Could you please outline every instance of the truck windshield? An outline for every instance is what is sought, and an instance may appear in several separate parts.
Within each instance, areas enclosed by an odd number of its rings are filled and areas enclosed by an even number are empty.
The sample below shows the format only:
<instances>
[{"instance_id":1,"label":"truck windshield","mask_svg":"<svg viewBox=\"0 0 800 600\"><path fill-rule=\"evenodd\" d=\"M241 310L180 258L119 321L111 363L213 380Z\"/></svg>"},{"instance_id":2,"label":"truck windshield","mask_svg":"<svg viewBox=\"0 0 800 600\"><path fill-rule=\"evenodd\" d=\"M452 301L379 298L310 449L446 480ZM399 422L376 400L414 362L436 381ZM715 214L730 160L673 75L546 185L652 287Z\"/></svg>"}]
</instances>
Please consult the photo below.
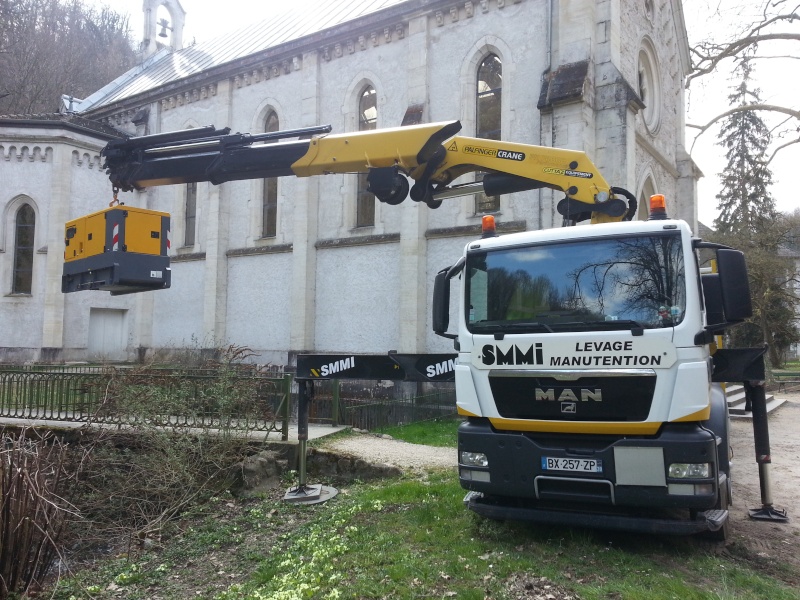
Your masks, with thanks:
<instances>
[{"instance_id":1,"label":"truck windshield","mask_svg":"<svg viewBox=\"0 0 800 600\"><path fill-rule=\"evenodd\" d=\"M670 233L577 241L469 252L466 263L466 309L468 329L474 333L614 330L622 329L671 327L681 323L685 310L685 272L680 233Z\"/></svg>"}]
</instances>

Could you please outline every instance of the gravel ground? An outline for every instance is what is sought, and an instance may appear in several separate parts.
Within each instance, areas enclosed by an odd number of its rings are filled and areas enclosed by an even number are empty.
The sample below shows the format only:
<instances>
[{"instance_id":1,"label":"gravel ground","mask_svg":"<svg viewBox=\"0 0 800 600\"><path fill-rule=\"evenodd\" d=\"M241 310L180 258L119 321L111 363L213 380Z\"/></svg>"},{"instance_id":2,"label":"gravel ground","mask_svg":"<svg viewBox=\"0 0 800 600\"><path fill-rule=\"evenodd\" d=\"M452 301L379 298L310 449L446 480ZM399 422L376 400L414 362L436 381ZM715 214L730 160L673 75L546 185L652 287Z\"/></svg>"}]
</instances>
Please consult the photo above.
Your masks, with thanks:
<instances>
[{"instance_id":1,"label":"gravel ground","mask_svg":"<svg viewBox=\"0 0 800 600\"><path fill-rule=\"evenodd\" d=\"M355 436L337 439L323 445L324 449L351 455L361 458L372 463L389 464L404 469L445 468L455 468L457 464L456 450L452 448L444 448L415 444L367 433L362 433Z\"/></svg>"}]
</instances>

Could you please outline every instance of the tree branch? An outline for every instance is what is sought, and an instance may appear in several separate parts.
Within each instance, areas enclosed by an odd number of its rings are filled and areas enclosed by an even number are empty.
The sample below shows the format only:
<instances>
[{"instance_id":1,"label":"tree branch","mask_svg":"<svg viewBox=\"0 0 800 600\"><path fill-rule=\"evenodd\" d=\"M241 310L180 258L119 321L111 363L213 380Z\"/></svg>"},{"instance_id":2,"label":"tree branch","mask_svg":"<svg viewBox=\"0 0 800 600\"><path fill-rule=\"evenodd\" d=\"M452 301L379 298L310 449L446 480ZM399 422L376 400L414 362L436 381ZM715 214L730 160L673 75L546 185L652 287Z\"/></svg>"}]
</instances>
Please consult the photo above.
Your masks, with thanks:
<instances>
[{"instance_id":1,"label":"tree branch","mask_svg":"<svg viewBox=\"0 0 800 600\"><path fill-rule=\"evenodd\" d=\"M779 151L787 147L795 144L800 143L800 137L779 146L774 150L768 159L765 163L765 165L769 165L776 156Z\"/></svg>"},{"instance_id":2,"label":"tree branch","mask_svg":"<svg viewBox=\"0 0 800 600\"><path fill-rule=\"evenodd\" d=\"M784 40L791 40L800 41L800 33L770 33L772 34L749 35L724 45L711 44L692 48L691 52L698 58L698 64L685 80L685 87L688 88L694 79L708 74L715 70L719 63L728 58L733 58L747 48L765 41ZM800 15L794 15L794 19L800 19Z\"/></svg>"},{"instance_id":3,"label":"tree branch","mask_svg":"<svg viewBox=\"0 0 800 600\"><path fill-rule=\"evenodd\" d=\"M765 104L751 104L734 107L721 113L704 125L699 125L687 123L685 127L700 130L695 138L690 149L690 154L694 144L700 136L717 122L735 113L761 110L771 112L775 112L787 115L791 118L800 120L800 110L793 109L777 105ZM773 155L769 160L771 161L774 156L774 152ZM789 144L779 147L780 149Z\"/></svg>"}]
</instances>

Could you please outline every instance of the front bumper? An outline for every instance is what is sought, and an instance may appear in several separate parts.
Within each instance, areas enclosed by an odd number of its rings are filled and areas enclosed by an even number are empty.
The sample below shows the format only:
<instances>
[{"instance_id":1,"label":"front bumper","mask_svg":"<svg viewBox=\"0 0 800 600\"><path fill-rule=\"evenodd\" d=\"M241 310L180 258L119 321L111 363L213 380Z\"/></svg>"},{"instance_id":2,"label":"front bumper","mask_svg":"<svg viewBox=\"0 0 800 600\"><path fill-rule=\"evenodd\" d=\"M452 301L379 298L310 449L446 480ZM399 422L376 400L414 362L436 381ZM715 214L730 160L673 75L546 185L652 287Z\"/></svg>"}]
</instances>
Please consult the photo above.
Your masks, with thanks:
<instances>
[{"instance_id":1,"label":"front bumper","mask_svg":"<svg viewBox=\"0 0 800 600\"><path fill-rule=\"evenodd\" d=\"M565 510L552 506L530 504L523 500L515 500L485 496L478 492L468 492L464 499L465 506L480 515L495 520L508 520L532 522L546 525L608 529L619 531L646 533L665 535L689 535L720 530L729 518L729 512L725 510L709 510L696 513L695 518L671 518L667 515L628 514L622 511L606 512L591 508L577 507L573 510Z\"/></svg>"},{"instance_id":2,"label":"front bumper","mask_svg":"<svg viewBox=\"0 0 800 600\"><path fill-rule=\"evenodd\" d=\"M713 509L717 504L720 479L717 464L717 438L711 432L692 423L664 425L657 435L645 437L621 437L511 432L495 430L486 419L470 419L459 427L459 457L462 451L486 454L488 467L460 466L460 482L463 488L493 498L500 497L552 503L556 506L585 505L608 507L687 509L697 512ZM543 470L542 457L569 458L589 458L602 462L602 473L578 473ZM709 477L700 479L684 480L668 478L667 468L672 463L710 463Z\"/></svg>"}]
</instances>

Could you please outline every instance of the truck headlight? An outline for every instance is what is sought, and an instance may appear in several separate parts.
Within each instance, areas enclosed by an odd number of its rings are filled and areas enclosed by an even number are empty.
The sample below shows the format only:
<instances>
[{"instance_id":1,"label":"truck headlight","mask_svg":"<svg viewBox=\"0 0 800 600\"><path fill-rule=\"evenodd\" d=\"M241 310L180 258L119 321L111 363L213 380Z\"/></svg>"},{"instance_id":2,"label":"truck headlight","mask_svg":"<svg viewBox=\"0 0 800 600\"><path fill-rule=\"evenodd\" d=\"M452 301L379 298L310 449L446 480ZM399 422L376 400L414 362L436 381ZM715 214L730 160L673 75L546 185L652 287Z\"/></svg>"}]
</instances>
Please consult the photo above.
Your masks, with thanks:
<instances>
[{"instance_id":1,"label":"truck headlight","mask_svg":"<svg viewBox=\"0 0 800 600\"><path fill-rule=\"evenodd\" d=\"M668 476L671 478L682 479L693 479L708 478L710 473L710 463L674 463L669 466Z\"/></svg>"},{"instance_id":2,"label":"truck headlight","mask_svg":"<svg viewBox=\"0 0 800 600\"><path fill-rule=\"evenodd\" d=\"M481 453L462 451L460 454L460 463L466 466L484 467L488 467L488 460L485 454Z\"/></svg>"}]
</instances>

